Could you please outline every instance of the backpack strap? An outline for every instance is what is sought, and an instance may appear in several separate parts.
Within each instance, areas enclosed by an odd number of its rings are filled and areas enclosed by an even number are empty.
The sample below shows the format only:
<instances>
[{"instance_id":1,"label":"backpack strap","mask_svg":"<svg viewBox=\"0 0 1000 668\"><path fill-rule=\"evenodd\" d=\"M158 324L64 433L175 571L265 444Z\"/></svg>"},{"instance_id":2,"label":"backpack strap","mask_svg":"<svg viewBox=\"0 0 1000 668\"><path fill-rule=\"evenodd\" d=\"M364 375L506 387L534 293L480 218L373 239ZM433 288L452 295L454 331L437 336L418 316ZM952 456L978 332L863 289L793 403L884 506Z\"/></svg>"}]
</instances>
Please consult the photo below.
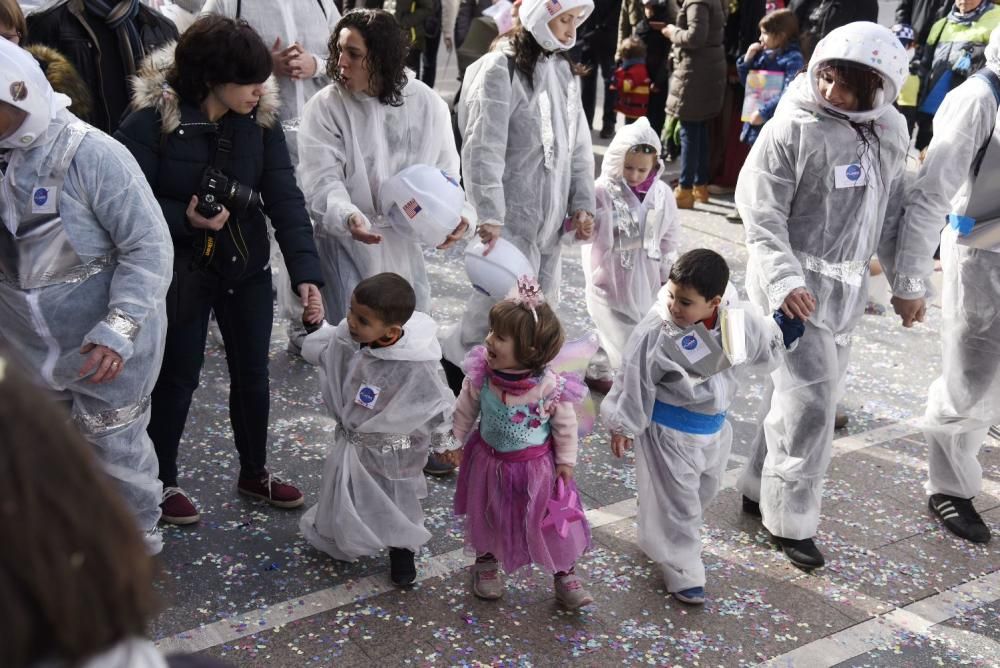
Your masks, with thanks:
<instances>
[{"instance_id":1,"label":"backpack strap","mask_svg":"<svg viewBox=\"0 0 1000 668\"><path fill-rule=\"evenodd\" d=\"M984 67L972 75L983 80L989 85L999 112L1000 112L1000 76L988 68ZM976 154L972 167L973 175L978 176L981 166L987 150L991 142L995 129L995 125L986 140Z\"/></svg>"}]
</instances>

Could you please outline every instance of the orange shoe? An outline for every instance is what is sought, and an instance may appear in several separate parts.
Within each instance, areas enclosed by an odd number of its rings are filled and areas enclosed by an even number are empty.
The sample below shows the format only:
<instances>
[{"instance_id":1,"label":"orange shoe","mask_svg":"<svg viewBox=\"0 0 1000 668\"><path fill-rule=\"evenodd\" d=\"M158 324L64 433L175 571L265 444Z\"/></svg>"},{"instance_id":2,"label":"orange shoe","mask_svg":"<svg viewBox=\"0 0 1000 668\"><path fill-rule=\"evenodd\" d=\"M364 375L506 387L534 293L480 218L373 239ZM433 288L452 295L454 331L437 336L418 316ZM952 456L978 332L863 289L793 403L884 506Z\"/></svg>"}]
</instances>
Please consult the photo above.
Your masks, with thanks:
<instances>
[{"instance_id":1,"label":"orange shoe","mask_svg":"<svg viewBox=\"0 0 1000 668\"><path fill-rule=\"evenodd\" d=\"M692 190L694 201L702 203L709 203L709 193L707 185L695 185Z\"/></svg>"},{"instance_id":2,"label":"orange shoe","mask_svg":"<svg viewBox=\"0 0 1000 668\"><path fill-rule=\"evenodd\" d=\"M693 209L695 200L692 188L683 188L678 186L674 188L674 193L676 204L678 209Z\"/></svg>"}]
</instances>

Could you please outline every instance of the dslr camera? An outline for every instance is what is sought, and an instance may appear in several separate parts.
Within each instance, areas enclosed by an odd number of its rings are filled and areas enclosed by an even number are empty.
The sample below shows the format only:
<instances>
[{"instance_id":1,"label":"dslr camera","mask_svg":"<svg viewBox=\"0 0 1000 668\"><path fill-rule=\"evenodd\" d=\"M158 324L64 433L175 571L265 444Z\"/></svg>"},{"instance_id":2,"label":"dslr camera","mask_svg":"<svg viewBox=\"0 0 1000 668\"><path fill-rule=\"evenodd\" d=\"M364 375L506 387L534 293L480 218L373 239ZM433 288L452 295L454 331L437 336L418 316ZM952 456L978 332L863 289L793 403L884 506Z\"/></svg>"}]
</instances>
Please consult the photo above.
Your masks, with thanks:
<instances>
[{"instance_id":1,"label":"dslr camera","mask_svg":"<svg viewBox=\"0 0 1000 668\"><path fill-rule=\"evenodd\" d=\"M228 176L219 169L209 166L203 173L198 193L198 202L195 209L199 214L206 218L211 218L219 214L224 206L234 214L239 215L262 205L262 200L260 194L251 188Z\"/></svg>"}]
</instances>

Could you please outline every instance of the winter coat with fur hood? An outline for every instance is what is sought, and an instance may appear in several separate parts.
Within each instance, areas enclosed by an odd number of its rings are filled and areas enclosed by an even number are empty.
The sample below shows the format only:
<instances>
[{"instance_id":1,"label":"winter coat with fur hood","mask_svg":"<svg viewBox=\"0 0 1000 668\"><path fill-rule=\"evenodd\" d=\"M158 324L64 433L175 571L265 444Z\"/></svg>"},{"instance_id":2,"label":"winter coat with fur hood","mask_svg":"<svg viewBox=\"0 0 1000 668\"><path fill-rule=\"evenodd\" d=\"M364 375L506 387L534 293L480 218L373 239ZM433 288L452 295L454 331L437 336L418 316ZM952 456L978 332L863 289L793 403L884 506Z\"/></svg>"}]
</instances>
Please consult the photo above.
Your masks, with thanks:
<instances>
[{"instance_id":1,"label":"winter coat with fur hood","mask_svg":"<svg viewBox=\"0 0 1000 668\"><path fill-rule=\"evenodd\" d=\"M233 211L228 223L216 236L217 246L210 268L229 280L255 274L269 264L269 243L264 214L270 218L294 288L303 283L323 284L319 261L302 192L297 185L281 125L278 121L279 98L273 77L265 83L265 91L254 111L245 116L230 111L217 123L210 122L197 104L180 99L166 81L166 73L173 61L173 44L151 54L134 80L133 112L125 118L115 135L135 156L161 205L173 239L177 261L190 263L196 244L203 242L203 231L192 228L185 213L192 195L198 194L203 173L212 162L221 125L231 125L232 149L224 173L260 193L265 204L238 216ZM245 242L245 253L241 250L238 238Z\"/></svg>"}]
</instances>

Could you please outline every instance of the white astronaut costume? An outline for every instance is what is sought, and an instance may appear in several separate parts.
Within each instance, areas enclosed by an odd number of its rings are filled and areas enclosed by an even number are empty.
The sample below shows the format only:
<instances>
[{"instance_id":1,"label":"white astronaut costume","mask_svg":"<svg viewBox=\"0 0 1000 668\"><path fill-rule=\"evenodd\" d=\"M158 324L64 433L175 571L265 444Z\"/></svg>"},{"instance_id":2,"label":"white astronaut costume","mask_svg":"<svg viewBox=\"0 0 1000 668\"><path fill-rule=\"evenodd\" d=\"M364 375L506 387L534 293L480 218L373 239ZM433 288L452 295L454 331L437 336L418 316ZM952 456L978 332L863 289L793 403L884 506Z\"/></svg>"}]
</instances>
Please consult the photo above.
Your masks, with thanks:
<instances>
[{"instance_id":1,"label":"white astronaut costume","mask_svg":"<svg viewBox=\"0 0 1000 668\"><path fill-rule=\"evenodd\" d=\"M639 545L650 558L660 564L668 591L674 592L705 585L705 573L701 558L701 529L703 511L718 492L731 447L732 430L724 415L737 394L742 365L729 367L704 379L689 372L676 339L684 331L673 323L666 307L666 286L660 290L653 307L631 334L612 388L601 405L601 418L611 431L635 439L639 507L638 524ZM761 363L772 369L784 354L783 334L773 319L758 315L752 304L744 305L746 364ZM740 308L735 299L735 290L730 287L719 310L719 317L710 334L720 341L722 312Z\"/></svg>"},{"instance_id":2,"label":"white astronaut costume","mask_svg":"<svg viewBox=\"0 0 1000 668\"><path fill-rule=\"evenodd\" d=\"M338 322L345 317L354 287L363 279L388 270L401 275L414 287L418 312L430 310L430 287L422 250L417 242L402 237L387 221L380 205L380 185L406 167L417 164L435 165L457 181L459 176L459 157L455 147L447 105L440 96L420 81L410 78L402 91L404 102L399 108L381 103L377 97L350 91L334 82L307 101L298 134L299 160L296 173L314 223L316 243L321 258L325 283L323 294L329 321ZM352 214L361 214L382 237L381 243L369 245L352 239L347 222Z\"/></svg>"},{"instance_id":3,"label":"white astronaut costume","mask_svg":"<svg viewBox=\"0 0 1000 668\"><path fill-rule=\"evenodd\" d=\"M436 339L437 325L428 315L416 311L403 327L404 334L395 344L381 348L362 347L351 339L346 319L336 327L326 325L305 338L302 351L304 359L319 366L322 390L326 406L338 424L327 455L318 503L306 511L300 521L300 528L311 545L340 560L351 561L391 546L416 551L430 539L420 501L428 494L423 470L431 444L451 443L452 416L455 397L440 377L440 347Z\"/></svg>"},{"instance_id":4,"label":"white astronaut costume","mask_svg":"<svg viewBox=\"0 0 1000 668\"><path fill-rule=\"evenodd\" d=\"M579 210L594 213L594 163L590 133L580 101L579 80L559 52L573 47L556 41L547 25L549 20L570 10L584 8L581 24L593 9L592 0L568 0L555 4L544 0L525 0L520 12L522 24L547 52L538 59L531 82L514 66L512 45L508 39L471 65L465 73L458 111L458 125L463 135L462 174L467 197L478 217L479 224L502 225L501 236L514 244L530 260L550 306L558 305L561 274L560 240L566 217ZM495 301L475 292L465 307L461 322L441 334L445 359L459 367L468 351L483 342L488 328L487 313ZM559 10L552 16L546 9L554 4Z\"/></svg>"},{"instance_id":5,"label":"white astronaut costume","mask_svg":"<svg viewBox=\"0 0 1000 668\"><path fill-rule=\"evenodd\" d=\"M108 475L112 477L138 521L151 553L158 553L163 544L157 527L162 490L152 443L146 433L150 395L159 370L166 328L165 296L171 279L173 248L161 209L133 157L121 144L83 123L66 110L70 99L54 93L31 54L0 39L0 100L28 113L22 124L0 143L0 163L5 163L0 189L0 336L58 397L69 402L74 422L94 447ZM79 350L86 343L107 346L124 360L120 374L110 382L94 384L78 375L86 357Z\"/></svg>"},{"instance_id":6,"label":"white astronaut costume","mask_svg":"<svg viewBox=\"0 0 1000 668\"><path fill-rule=\"evenodd\" d=\"M982 162L994 161L1000 148L997 101L988 83L975 75L947 94L935 118L935 133L905 208L905 233L924 243L919 256L927 276L933 269L932 253L940 235L943 282L942 307L942 375L931 384L923 427L929 450L929 477L926 487L928 494L943 494L966 499L978 495L982 487L982 471L977 456L990 424L1000 421L1000 232L1000 220L975 221L977 234L992 228L994 241L972 248L945 219L948 214L965 214L973 192L983 187L996 193L997 183L981 172L979 180L973 179L972 166L981 148L991 142ZM1000 30L994 30L986 50L987 68L1000 75ZM1000 199L995 214L1000 216Z\"/></svg>"},{"instance_id":7,"label":"white astronaut costume","mask_svg":"<svg viewBox=\"0 0 1000 668\"><path fill-rule=\"evenodd\" d=\"M750 299L768 314L779 308L793 288L806 287L817 301L799 345L771 375L762 406L771 406L759 429L754 453L738 482L743 495L760 502L764 525L773 535L793 540L812 539L818 527L823 481L832 451L833 420L847 368L852 330L864 312L868 291L868 263L874 252L893 276L893 294L910 299L925 296L922 268L911 252L907 253L896 229L904 191L904 162L909 141L905 121L892 105L908 71L908 55L888 28L859 21L836 29L818 43L806 74L795 78L781 102L776 117L765 125L740 174L735 199L746 228L749 257L746 284ZM816 74L823 62L834 59L851 61L870 67L883 77L883 86L871 111L849 112L831 109L818 92ZM870 124L863 141L857 124Z\"/></svg>"},{"instance_id":8,"label":"white astronaut costume","mask_svg":"<svg viewBox=\"0 0 1000 668\"><path fill-rule=\"evenodd\" d=\"M649 311L660 288L667 280L671 266L678 256L681 227L674 197L668 185L657 177L641 202L623 178L624 157L633 146L644 144L655 147L657 159L656 175L661 169L657 161L661 150L660 139L644 117L618 131L609 146L602 162L602 172L595 185L596 207L593 241L581 247L585 280L587 309L598 330L601 346L587 369L587 377L610 380L621 365L624 348L631 332Z\"/></svg>"}]
</instances>

